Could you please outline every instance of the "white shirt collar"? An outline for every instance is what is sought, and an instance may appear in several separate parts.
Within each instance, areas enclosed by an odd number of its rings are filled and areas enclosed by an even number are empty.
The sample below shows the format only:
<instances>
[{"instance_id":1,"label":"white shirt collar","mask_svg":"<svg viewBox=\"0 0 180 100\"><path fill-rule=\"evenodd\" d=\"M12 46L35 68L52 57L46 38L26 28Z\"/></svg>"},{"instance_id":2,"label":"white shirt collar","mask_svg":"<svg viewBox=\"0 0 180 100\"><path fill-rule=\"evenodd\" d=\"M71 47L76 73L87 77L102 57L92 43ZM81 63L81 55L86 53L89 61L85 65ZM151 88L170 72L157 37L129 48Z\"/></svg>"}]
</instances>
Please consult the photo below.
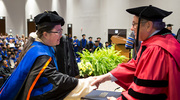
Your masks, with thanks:
<instances>
[{"instance_id":1,"label":"white shirt collar","mask_svg":"<svg viewBox=\"0 0 180 100\"><path fill-rule=\"evenodd\" d=\"M161 30L157 30L153 32L148 38L152 37L154 35L160 31Z\"/></svg>"}]
</instances>

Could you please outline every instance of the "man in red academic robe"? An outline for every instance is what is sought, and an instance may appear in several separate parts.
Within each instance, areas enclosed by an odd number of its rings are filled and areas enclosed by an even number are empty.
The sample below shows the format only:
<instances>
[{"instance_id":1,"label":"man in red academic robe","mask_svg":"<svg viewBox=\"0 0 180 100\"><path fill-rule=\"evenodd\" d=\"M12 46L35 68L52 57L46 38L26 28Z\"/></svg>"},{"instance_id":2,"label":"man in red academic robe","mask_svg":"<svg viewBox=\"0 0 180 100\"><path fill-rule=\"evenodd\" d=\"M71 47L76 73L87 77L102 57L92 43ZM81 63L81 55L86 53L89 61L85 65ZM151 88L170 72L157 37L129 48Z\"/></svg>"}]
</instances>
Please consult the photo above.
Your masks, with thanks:
<instances>
[{"instance_id":1,"label":"man in red academic robe","mask_svg":"<svg viewBox=\"0 0 180 100\"><path fill-rule=\"evenodd\" d=\"M96 77L96 80L92 84L92 85L96 84L97 85L108 80L114 81L125 89L126 91L122 93L121 97L117 98L112 97L108 97L109 100L166 100L180 100L180 60L180 45L176 39L172 36L171 31L164 28L166 24L161 20L165 17L171 14L173 12L169 12L150 5L151 6L146 6L128 9L126 11L134 15L131 30L135 32L136 40L138 36L138 38L142 43L136 59L132 59L127 63L123 63L118 65L117 67L107 74Z\"/></svg>"}]
</instances>

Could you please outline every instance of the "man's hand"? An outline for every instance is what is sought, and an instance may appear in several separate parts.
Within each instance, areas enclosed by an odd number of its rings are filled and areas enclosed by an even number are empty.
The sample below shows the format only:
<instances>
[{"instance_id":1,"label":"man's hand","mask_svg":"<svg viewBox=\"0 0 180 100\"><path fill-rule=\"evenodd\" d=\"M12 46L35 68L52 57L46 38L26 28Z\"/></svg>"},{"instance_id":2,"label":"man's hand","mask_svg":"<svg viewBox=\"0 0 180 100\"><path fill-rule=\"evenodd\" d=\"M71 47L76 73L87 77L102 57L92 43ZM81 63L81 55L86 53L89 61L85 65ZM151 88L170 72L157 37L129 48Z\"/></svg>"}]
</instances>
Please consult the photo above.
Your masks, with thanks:
<instances>
[{"instance_id":1,"label":"man's hand","mask_svg":"<svg viewBox=\"0 0 180 100\"><path fill-rule=\"evenodd\" d=\"M100 84L106 81L111 80L110 74L106 74L99 76L95 76L95 78L93 79L95 79L91 84L91 86L96 85L97 87L98 88Z\"/></svg>"}]
</instances>

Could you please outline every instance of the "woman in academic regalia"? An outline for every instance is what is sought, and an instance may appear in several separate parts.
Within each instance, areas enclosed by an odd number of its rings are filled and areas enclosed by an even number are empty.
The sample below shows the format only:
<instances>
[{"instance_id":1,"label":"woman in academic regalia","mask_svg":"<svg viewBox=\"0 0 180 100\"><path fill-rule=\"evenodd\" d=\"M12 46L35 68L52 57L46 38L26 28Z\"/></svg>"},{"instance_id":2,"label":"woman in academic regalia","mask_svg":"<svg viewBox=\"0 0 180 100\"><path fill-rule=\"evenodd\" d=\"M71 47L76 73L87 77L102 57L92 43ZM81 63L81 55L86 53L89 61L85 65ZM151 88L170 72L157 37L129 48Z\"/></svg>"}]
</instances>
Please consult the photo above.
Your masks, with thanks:
<instances>
[{"instance_id":1,"label":"woman in academic regalia","mask_svg":"<svg viewBox=\"0 0 180 100\"><path fill-rule=\"evenodd\" d=\"M56 59L54 55L54 49L51 47L57 45L60 43L60 39L62 36L62 27L65 23L63 18L59 16L56 12L47 11L45 12L40 14L35 17L35 22L37 26L38 31L37 32L37 38L30 38L24 48L19 57L18 65L16 69L8 79L5 83L0 90L0 100L53 100L72 99L78 100L80 97L85 95L94 89L94 88L89 85L92 78L84 79L77 79L61 73L60 72L57 65Z\"/></svg>"}]
</instances>

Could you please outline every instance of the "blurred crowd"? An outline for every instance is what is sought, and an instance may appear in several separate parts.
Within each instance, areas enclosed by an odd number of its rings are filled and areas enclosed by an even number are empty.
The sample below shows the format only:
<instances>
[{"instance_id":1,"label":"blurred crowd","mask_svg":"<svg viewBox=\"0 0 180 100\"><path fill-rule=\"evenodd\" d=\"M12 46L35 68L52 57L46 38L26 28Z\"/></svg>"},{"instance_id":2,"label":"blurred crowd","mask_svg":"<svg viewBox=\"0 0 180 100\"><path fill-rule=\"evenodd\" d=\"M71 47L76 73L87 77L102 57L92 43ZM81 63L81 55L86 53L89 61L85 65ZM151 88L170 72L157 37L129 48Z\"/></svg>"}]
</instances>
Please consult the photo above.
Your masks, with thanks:
<instances>
[{"instance_id":1,"label":"blurred crowd","mask_svg":"<svg viewBox=\"0 0 180 100\"><path fill-rule=\"evenodd\" d=\"M5 34L5 35L0 34L0 77L3 77L4 81L8 78L16 67L17 63L17 59L19 56L19 54L23 48L23 47L26 42L28 38L23 35L21 36L16 35L14 38L12 35Z\"/></svg>"}]
</instances>

